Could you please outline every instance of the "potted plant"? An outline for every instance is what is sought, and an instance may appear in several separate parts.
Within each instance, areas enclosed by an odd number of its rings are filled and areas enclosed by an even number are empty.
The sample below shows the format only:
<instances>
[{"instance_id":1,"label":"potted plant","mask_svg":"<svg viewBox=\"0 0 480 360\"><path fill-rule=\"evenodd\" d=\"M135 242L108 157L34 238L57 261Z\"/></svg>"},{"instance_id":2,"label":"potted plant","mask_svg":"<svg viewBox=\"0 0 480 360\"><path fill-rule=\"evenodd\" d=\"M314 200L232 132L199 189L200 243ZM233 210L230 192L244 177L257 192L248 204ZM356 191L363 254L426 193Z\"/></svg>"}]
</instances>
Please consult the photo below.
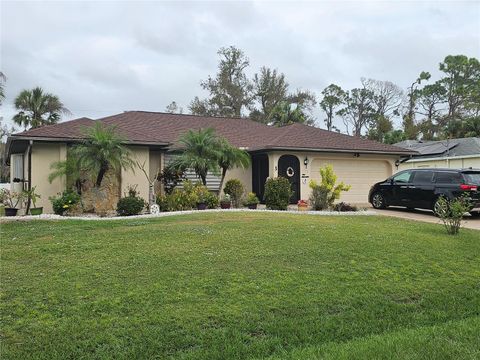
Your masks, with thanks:
<instances>
[{"instance_id":1,"label":"potted plant","mask_svg":"<svg viewBox=\"0 0 480 360\"><path fill-rule=\"evenodd\" d=\"M297 203L298 209L298 211L307 211L308 207L308 205L307 201L303 200L299 200Z\"/></svg>"},{"instance_id":2,"label":"potted plant","mask_svg":"<svg viewBox=\"0 0 480 360\"><path fill-rule=\"evenodd\" d=\"M231 199L230 195L226 194L221 198L220 203L221 210L222 209L230 209L231 207Z\"/></svg>"},{"instance_id":3,"label":"potted plant","mask_svg":"<svg viewBox=\"0 0 480 360\"><path fill-rule=\"evenodd\" d=\"M245 201L245 205L250 209L257 209L257 206L259 202L259 200L255 193L251 192L249 193L248 193Z\"/></svg>"},{"instance_id":4,"label":"potted plant","mask_svg":"<svg viewBox=\"0 0 480 360\"><path fill-rule=\"evenodd\" d=\"M30 208L30 214L33 215L41 215L43 212L43 207L36 207L36 202L40 197L40 195L35 192L36 188L35 186L29 190L25 190L23 191L24 197L28 202L29 197L33 205L34 206Z\"/></svg>"},{"instance_id":5,"label":"potted plant","mask_svg":"<svg viewBox=\"0 0 480 360\"><path fill-rule=\"evenodd\" d=\"M207 205L209 193L207 188L203 186L196 187L196 191L197 201L196 200L198 210L205 210L207 209Z\"/></svg>"},{"instance_id":6,"label":"potted plant","mask_svg":"<svg viewBox=\"0 0 480 360\"><path fill-rule=\"evenodd\" d=\"M5 205L5 216L16 216L18 211L17 205L23 200L23 193L20 193L12 192L8 190L3 190L2 194L3 202Z\"/></svg>"}]
</instances>

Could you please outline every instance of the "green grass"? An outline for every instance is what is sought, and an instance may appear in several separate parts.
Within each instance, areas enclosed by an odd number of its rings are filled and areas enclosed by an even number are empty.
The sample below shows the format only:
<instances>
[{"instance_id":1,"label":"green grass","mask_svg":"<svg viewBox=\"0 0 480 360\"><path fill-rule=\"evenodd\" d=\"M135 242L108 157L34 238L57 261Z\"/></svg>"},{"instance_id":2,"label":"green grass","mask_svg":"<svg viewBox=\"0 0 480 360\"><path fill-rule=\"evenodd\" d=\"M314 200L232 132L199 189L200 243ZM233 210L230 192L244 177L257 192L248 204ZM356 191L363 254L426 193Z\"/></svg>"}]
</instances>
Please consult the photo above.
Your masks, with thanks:
<instances>
[{"instance_id":1,"label":"green grass","mask_svg":"<svg viewBox=\"0 0 480 360\"><path fill-rule=\"evenodd\" d=\"M256 213L205 213L161 219L94 222L69 221L8 223L1 225L1 359L135 359L264 359L479 359L480 353L480 232L464 229L459 236L446 235L443 226L383 217L327 217Z\"/></svg>"}]
</instances>

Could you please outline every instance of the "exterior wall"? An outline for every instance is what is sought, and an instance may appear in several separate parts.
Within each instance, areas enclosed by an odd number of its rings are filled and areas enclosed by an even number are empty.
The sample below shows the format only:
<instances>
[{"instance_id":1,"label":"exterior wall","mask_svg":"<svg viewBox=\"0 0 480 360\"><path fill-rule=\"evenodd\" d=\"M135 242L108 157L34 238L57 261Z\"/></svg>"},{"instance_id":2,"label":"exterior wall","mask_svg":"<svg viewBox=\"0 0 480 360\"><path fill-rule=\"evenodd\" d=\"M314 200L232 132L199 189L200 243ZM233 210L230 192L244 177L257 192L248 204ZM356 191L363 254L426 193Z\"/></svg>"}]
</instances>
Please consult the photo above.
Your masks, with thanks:
<instances>
[{"instance_id":1,"label":"exterior wall","mask_svg":"<svg viewBox=\"0 0 480 360\"><path fill-rule=\"evenodd\" d=\"M32 166L32 180L31 178L32 186L36 186L36 191L41 197L37 202L36 207L43 207L45 213L52 213L53 211L49 197L55 196L65 190L66 186L66 178L57 178L50 184L48 180L48 177L51 172L51 166L54 162L66 160L67 148L65 143L33 143L32 150L31 164ZM25 178L28 179L28 155L26 152L25 157Z\"/></svg>"},{"instance_id":2,"label":"exterior wall","mask_svg":"<svg viewBox=\"0 0 480 360\"><path fill-rule=\"evenodd\" d=\"M135 165L133 169L123 170L122 168L121 175L121 196L128 192L128 187L137 185L137 190L140 196L146 201L148 201L149 185L145 175L139 167ZM144 164L145 171L150 175L150 159L149 154L150 152L148 147L144 147L131 146L129 147L132 156L132 160L142 165Z\"/></svg>"},{"instance_id":3,"label":"exterior wall","mask_svg":"<svg viewBox=\"0 0 480 360\"><path fill-rule=\"evenodd\" d=\"M241 181L244 186L246 194L247 193L252 191L252 169L251 165L247 168L235 168L228 171L227 171L223 187L227 181L231 179L237 179ZM223 195L223 189L220 189L221 195Z\"/></svg>"},{"instance_id":4,"label":"exterior wall","mask_svg":"<svg viewBox=\"0 0 480 360\"><path fill-rule=\"evenodd\" d=\"M397 171L394 161L398 160L398 156L390 155L360 154L360 157L354 157L352 153L339 153L293 152L280 151L269 153L270 171L270 177L278 177L278 160L283 155L294 155L298 157L300 164L300 198L306 200L310 197L311 191L309 184L310 180L320 181L320 168L330 163L333 167L338 176L338 182L342 181L352 186L351 191L342 193L340 201L344 201L357 204L368 204L368 190L374 183L385 179ZM308 166L303 165L306 157L308 160ZM345 169L346 164L351 170Z\"/></svg>"},{"instance_id":5,"label":"exterior wall","mask_svg":"<svg viewBox=\"0 0 480 360\"><path fill-rule=\"evenodd\" d=\"M480 154L477 156L460 157L446 158L442 158L427 160L429 159L413 159L403 163L399 165L399 170L411 169L416 168L466 168L471 167L476 168L480 168Z\"/></svg>"},{"instance_id":6,"label":"exterior wall","mask_svg":"<svg viewBox=\"0 0 480 360\"><path fill-rule=\"evenodd\" d=\"M156 151L150 151L149 156L149 175L152 180L157 174L158 170L162 171L165 165L164 152L162 151L158 151L154 150ZM163 187L161 183L156 181L155 185L155 189L154 187L155 194L159 193L159 192L163 194Z\"/></svg>"}]
</instances>

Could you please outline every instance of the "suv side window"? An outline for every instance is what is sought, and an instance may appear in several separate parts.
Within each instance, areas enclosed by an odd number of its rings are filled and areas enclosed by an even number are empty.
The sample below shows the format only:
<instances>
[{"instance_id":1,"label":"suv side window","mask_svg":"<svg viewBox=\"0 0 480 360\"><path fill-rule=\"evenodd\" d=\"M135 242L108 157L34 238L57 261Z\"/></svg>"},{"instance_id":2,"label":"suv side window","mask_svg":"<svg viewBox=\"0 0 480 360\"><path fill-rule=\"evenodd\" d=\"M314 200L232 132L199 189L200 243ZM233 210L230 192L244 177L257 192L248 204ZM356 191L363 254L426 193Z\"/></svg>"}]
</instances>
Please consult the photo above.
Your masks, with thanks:
<instances>
[{"instance_id":1,"label":"suv side window","mask_svg":"<svg viewBox=\"0 0 480 360\"><path fill-rule=\"evenodd\" d=\"M412 173L412 171L406 171L396 175L393 177L393 181L396 183L409 183Z\"/></svg>"},{"instance_id":2,"label":"suv side window","mask_svg":"<svg viewBox=\"0 0 480 360\"><path fill-rule=\"evenodd\" d=\"M436 172L436 183L447 184L461 184L463 181L463 177L461 173L451 172Z\"/></svg>"},{"instance_id":3,"label":"suv side window","mask_svg":"<svg viewBox=\"0 0 480 360\"><path fill-rule=\"evenodd\" d=\"M420 184L428 184L434 182L432 181L433 175L433 171L414 171L413 179L413 183Z\"/></svg>"}]
</instances>

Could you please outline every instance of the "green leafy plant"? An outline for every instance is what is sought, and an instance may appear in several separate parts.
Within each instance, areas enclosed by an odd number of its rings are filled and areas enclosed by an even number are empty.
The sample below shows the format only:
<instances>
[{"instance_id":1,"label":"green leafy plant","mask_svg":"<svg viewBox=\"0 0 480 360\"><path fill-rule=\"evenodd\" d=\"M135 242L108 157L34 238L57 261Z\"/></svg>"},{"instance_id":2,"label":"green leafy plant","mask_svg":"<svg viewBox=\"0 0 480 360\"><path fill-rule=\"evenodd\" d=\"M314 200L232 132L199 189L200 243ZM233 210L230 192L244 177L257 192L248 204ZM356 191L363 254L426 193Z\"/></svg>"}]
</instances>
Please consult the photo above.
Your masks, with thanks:
<instances>
[{"instance_id":1,"label":"green leafy plant","mask_svg":"<svg viewBox=\"0 0 480 360\"><path fill-rule=\"evenodd\" d=\"M245 200L244 203L246 206L251 205L256 205L260 202L258 198L254 192L249 192L247 195Z\"/></svg>"},{"instance_id":2,"label":"green leafy plant","mask_svg":"<svg viewBox=\"0 0 480 360\"><path fill-rule=\"evenodd\" d=\"M223 188L224 193L230 196L233 203L234 207L240 207L242 197L244 193L244 187L240 180L236 179L231 179L226 182L224 189Z\"/></svg>"},{"instance_id":3,"label":"green leafy plant","mask_svg":"<svg viewBox=\"0 0 480 360\"><path fill-rule=\"evenodd\" d=\"M163 187L166 193L169 194L186 178L184 173L185 169L175 167L171 163L170 165L165 166L159 175L157 180L163 182Z\"/></svg>"},{"instance_id":4,"label":"green leafy plant","mask_svg":"<svg viewBox=\"0 0 480 360\"><path fill-rule=\"evenodd\" d=\"M265 184L264 198L267 208L274 210L287 210L290 199L293 194L290 182L286 178L280 177L275 178L268 178Z\"/></svg>"},{"instance_id":5,"label":"green leafy plant","mask_svg":"<svg viewBox=\"0 0 480 360\"><path fill-rule=\"evenodd\" d=\"M86 138L81 144L75 145L72 149L75 157L78 161L81 168L86 169L95 177L95 186L100 187L105 174L110 170L117 171L131 169L135 166L131 157L131 153L129 149L123 145L124 138L117 134L115 128L110 126L106 126L100 122L96 122L94 126L87 128L85 132Z\"/></svg>"},{"instance_id":6,"label":"green leafy plant","mask_svg":"<svg viewBox=\"0 0 480 360\"><path fill-rule=\"evenodd\" d=\"M200 203L206 204L210 208L216 208L218 205L218 200L216 196L209 191L207 187L199 183L195 183L195 184L188 180L183 182L183 188L175 188L170 194L158 195L156 198L156 202L159 206L161 211L179 211L190 210L196 207Z\"/></svg>"},{"instance_id":7,"label":"green leafy plant","mask_svg":"<svg viewBox=\"0 0 480 360\"><path fill-rule=\"evenodd\" d=\"M435 212L440 218L444 224L445 227L448 234L453 235L458 234L462 224L462 220L465 213L471 209L471 205L469 200L464 196L456 198L450 200L441 195L436 204Z\"/></svg>"},{"instance_id":8,"label":"green leafy plant","mask_svg":"<svg viewBox=\"0 0 480 360\"><path fill-rule=\"evenodd\" d=\"M337 185L337 177L331 165L327 165L319 170L322 178L320 185L313 180L311 180L309 185L312 190L312 194L310 198L311 203L314 210L332 209L334 202L340 198L342 192L349 191L351 187L350 185L345 185L342 181Z\"/></svg>"},{"instance_id":9,"label":"green leafy plant","mask_svg":"<svg viewBox=\"0 0 480 360\"><path fill-rule=\"evenodd\" d=\"M145 205L145 201L138 194L136 187L128 187L128 195L120 199L117 204L117 214L121 216L127 216L136 215L140 213L144 209Z\"/></svg>"},{"instance_id":10,"label":"green leafy plant","mask_svg":"<svg viewBox=\"0 0 480 360\"><path fill-rule=\"evenodd\" d=\"M30 190L23 190L23 194L24 200L25 198L28 203L28 199L30 199L33 205L33 208L36 208L36 202L41 196L37 193L36 192L36 186L32 186Z\"/></svg>"},{"instance_id":11,"label":"green leafy plant","mask_svg":"<svg viewBox=\"0 0 480 360\"><path fill-rule=\"evenodd\" d=\"M6 208L10 208L15 209L24 199L24 194L23 192L17 193L18 192L13 192L7 189L3 189L0 193L1 202L4 204Z\"/></svg>"},{"instance_id":12,"label":"green leafy plant","mask_svg":"<svg viewBox=\"0 0 480 360\"><path fill-rule=\"evenodd\" d=\"M311 194L309 198L310 203L313 210L318 211L324 210L328 208L328 190L319 185L315 183L310 182L310 187L312 190Z\"/></svg>"},{"instance_id":13,"label":"green leafy plant","mask_svg":"<svg viewBox=\"0 0 480 360\"><path fill-rule=\"evenodd\" d=\"M58 195L60 196L50 198L52 205L54 213L58 215L63 215L69 211L77 205L80 201L80 195L74 191L70 190L66 190L62 193Z\"/></svg>"},{"instance_id":14,"label":"green leafy plant","mask_svg":"<svg viewBox=\"0 0 480 360\"><path fill-rule=\"evenodd\" d=\"M220 156L219 142L214 129L210 128L206 129L194 130L190 130L179 139L179 144L181 148L182 152L172 163L172 165L176 170L192 169L201 180L203 185L206 185L207 172L218 173L218 160Z\"/></svg>"},{"instance_id":15,"label":"green leafy plant","mask_svg":"<svg viewBox=\"0 0 480 360\"><path fill-rule=\"evenodd\" d=\"M205 199L205 202L207 206L207 208L211 209L215 209L218 208L219 204L219 200L217 196L211 192L208 192L208 194Z\"/></svg>"}]
</instances>

